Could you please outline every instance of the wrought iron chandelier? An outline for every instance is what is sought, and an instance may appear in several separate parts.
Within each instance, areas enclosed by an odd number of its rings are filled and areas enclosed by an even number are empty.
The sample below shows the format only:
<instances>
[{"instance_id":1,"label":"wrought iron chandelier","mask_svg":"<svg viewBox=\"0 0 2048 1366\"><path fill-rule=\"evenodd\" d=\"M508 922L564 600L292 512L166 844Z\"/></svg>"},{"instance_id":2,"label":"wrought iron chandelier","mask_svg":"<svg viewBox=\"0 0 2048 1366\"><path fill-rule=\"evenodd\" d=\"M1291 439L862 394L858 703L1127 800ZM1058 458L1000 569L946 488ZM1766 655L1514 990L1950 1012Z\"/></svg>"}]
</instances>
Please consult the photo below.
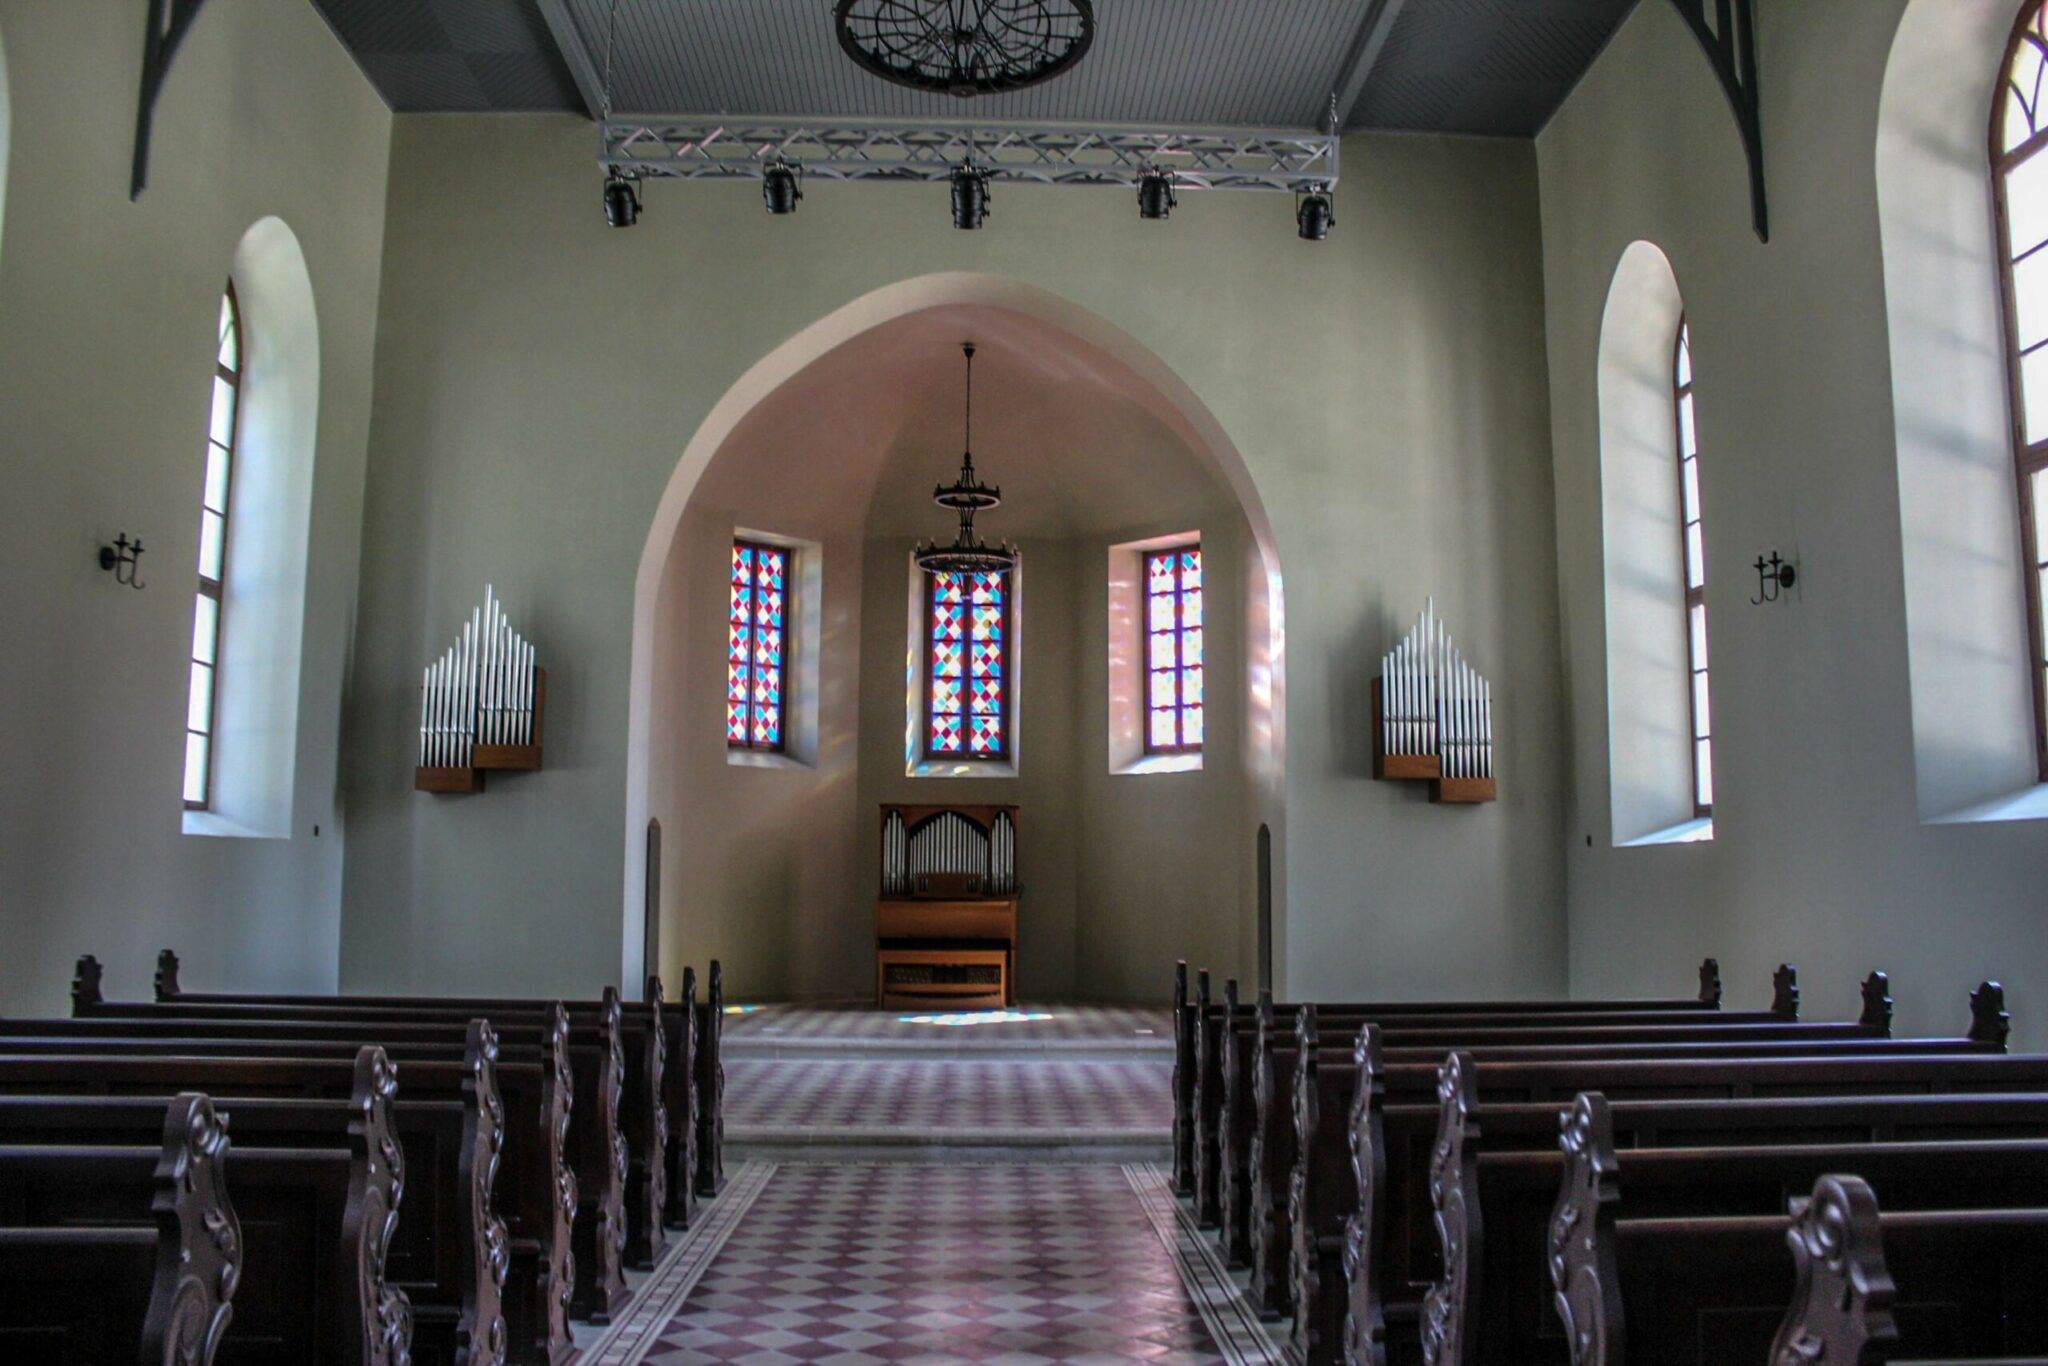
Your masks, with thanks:
<instances>
[{"instance_id":1,"label":"wrought iron chandelier","mask_svg":"<svg viewBox=\"0 0 2048 1366\"><path fill-rule=\"evenodd\" d=\"M839 0L834 11L841 48L864 69L896 84L965 98L1022 89L1053 78L1072 68L1092 46L1095 26L1091 0Z\"/></svg>"},{"instance_id":2,"label":"wrought iron chandelier","mask_svg":"<svg viewBox=\"0 0 2048 1366\"><path fill-rule=\"evenodd\" d=\"M915 552L915 563L925 572L965 574L1005 572L1015 567L1020 552L1007 540L993 547L980 541L973 526L976 513L1001 505L1001 489L981 484L973 465L971 447L972 364L976 348L969 342L961 347L966 361L965 419L967 438L960 476L953 485L935 487L933 497L935 504L958 513L959 525L955 540L944 547L933 541L920 542Z\"/></svg>"}]
</instances>

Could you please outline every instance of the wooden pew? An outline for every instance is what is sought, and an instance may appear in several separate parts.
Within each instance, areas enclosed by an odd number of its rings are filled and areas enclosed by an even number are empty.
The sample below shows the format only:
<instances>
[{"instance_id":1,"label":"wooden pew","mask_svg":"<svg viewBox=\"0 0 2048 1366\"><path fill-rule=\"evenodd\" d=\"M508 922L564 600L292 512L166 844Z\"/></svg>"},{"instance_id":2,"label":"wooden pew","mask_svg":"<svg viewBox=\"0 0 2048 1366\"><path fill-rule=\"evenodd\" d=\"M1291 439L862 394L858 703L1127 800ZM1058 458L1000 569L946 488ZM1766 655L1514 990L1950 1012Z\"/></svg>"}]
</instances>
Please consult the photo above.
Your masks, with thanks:
<instances>
[{"instance_id":1,"label":"wooden pew","mask_svg":"<svg viewBox=\"0 0 2048 1366\"><path fill-rule=\"evenodd\" d=\"M571 1110L564 1150L578 1186L573 1206L574 1290L571 1315L604 1324L631 1298L623 1275L632 1220L624 1198L633 1166L619 1116L626 1075L617 992L607 989L603 1010L596 1014L571 1015L561 1002L544 1009L510 1009L494 1019L504 1057L531 1061L551 1050L557 1013L564 1027L571 1091L586 1096L586 1104ZM267 1056L324 1056L354 1040L376 1039L400 1059L441 1059L456 1052L454 1013L396 1007L209 1005L104 1002L94 983L74 998L94 1013L85 1021L0 1021L0 1051L33 1052L64 1048L66 1031L118 1030L120 1035L93 1034L94 1051L143 1054L168 1048L183 1053ZM643 1227L659 1228L659 1203L650 1198L637 1210ZM643 1170L652 1167L656 1187L660 1172L651 1147L642 1147ZM642 1129L650 1141L658 1126Z\"/></svg>"},{"instance_id":2,"label":"wooden pew","mask_svg":"<svg viewBox=\"0 0 2048 1366\"><path fill-rule=\"evenodd\" d=\"M644 1002L621 1001L620 1034L627 1058L621 1114L630 1160L625 1199L629 1216L627 1264L648 1267L661 1254L663 1226L687 1228L694 1209L698 1111L697 1040L703 1033L703 1013L695 999L695 970L686 966L679 1006L668 1007L658 975L647 978ZM481 1014L498 1021L547 1008L550 1002L533 998L274 995L190 992L181 987L179 956L168 948L159 953L153 988L157 1005L201 1008L200 1014L229 1017L245 1008L287 1007L308 1012L376 1010L465 1018ZM116 1015L146 1011L148 1003L111 1003L99 994L97 964L86 1002L73 1001L75 1015ZM601 1023L608 1005L603 1000L565 1002L574 1024ZM722 1096L722 1068L716 1070L717 1087L707 1078L708 1104ZM722 995L722 970L714 962L712 975ZM658 1169L645 1155L661 1153Z\"/></svg>"},{"instance_id":3,"label":"wooden pew","mask_svg":"<svg viewBox=\"0 0 2048 1366\"><path fill-rule=\"evenodd\" d=\"M207 1232L213 1250L196 1264L221 1278L209 1299L233 1295L233 1325L217 1314L206 1324L191 1321L181 1301L199 1291L185 1267L169 1307L173 1336L198 1349L211 1340L211 1356L223 1366L287 1359L340 1366L400 1366L410 1360L412 1319L407 1296L384 1278L386 1250L397 1223L404 1182L404 1161L388 1123L388 1101L396 1086L390 1063L372 1047L353 1062L352 1119L323 1146L238 1147L228 1156L224 1123L198 1095L181 1096L182 1110L162 1120L188 1126L182 1152L160 1145L11 1144L0 1147L0 1226L34 1229L133 1226L145 1207L161 1215L165 1176L175 1188L200 1183L233 1200L232 1214L216 1208ZM173 1162L184 1162L183 1171L163 1172Z\"/></svg>"},{"instance_id":4,"label":"wooden pew","mask_svg":"<svg viewBox=\"0 0 2048 1366\"><path fill-rule=\"evenodd\" d=\"M1677 1008L1661 1003L1637 1010L1630 1002L1587 1003L1582 1011L1569 1002L1529 1003L1528 1009L1404 1003L1400 1008L1318 1004L1319 1017L1334 1046L1347 1046L1361 1023L1378 1019L1390 1029L1433 1031L1436 1041L1485 1043L1491 1030L1572 1030L1580 1042L1597 1042L1603 1029L1669 1028L1668 1041L1795 1038L1858 1037L1890 1031L1889 1001L1881 1020L1867 1013L1855 1025L1799 1026L1796 970L1782 965L1774 978L1774 1002L1771 1011L1746 1013L1719 1012L1720 984L1717 965L1711 959L1701 968L1702 999ZM1192 1186L1199 1227L1216 1227L1227 1263L1238 1267L1250 1263L1249 1188L1241 1179L1252 1125L1252 1075L1259 1012L1270 1010L1272 1021L1290 1024L1301 1006L1271 1004L1266 992L1255 1010L1238 1006L1234 980L1226 983L1224 1007L1200 1016L1206 1023L1193 1030L1195 1078L1192 1089ZM1543 1041L1538 1034L1522 1033L1515 1041L1527 1045ZM1394 1040L1390 1047L1423 1042Z\"/></svg>"},{"instance_id":5,"label":"wooden pew","mask_svg":"<svg viewBox=\"0 0 2048 1366\"><path fill-rule=\"evenodd\" d=\"M2048 1134L2048 1058L1971 1057L1840 1062L1790 1060L1693 1062L1675 1066L1622 1060L1539 1070L1556 1074L1538 1081L1524 1065L1482 1064L1469 1069L1479 1085L1488 1150L1546 1150L1553 1145L1563 1101L1529 1097L1557 1095L1574 1082L1596 1077L1610 1092L1643 1098L1613 1103L1623 1146L1738 1144L1794 1127L1819 1142ZM1411 1356L1423 1292L1442 1272L1433 1228L1430 1188L1443 1102L1414 1092L1417 1082L1441 1080L1437 1069L1402 1068L1389 1101L1389 1069L1374 1056L1375 1031L1363 1031L1354 1063L1359 1080L1344 1120L1346 1164L1333 1172L1325 1155L1315 1177L1334 1198L1356 1202L1343 1228L1342 1261L1345 1347L1355 1360L1382 1360L1384 1334L1399 1360ZM1332 1088L1323 1085L1318 1099L1327 1104Z\"/></svg>"},{"instance_id":6,"label":"wooden pew","mask_svg":"<svg viewBox=\"0 0 2048 1366\"><path fill-rule=\"evenodd\" d=\"M450 1193L467 1211L487 1207L498 1220L467 1213L456 1228L463 1245L457 1268L478 1307L464 1316L480 1327L457 1331L458 1339L487 1345L495 1334L487 1292L497 1291L510 1360L560 1366L574 1356L567 1325L573 1278L570 1232L576 1197L575 1179L562 1158L570 1094L566 1057L534 1062L499 1060L484 1070L481 1053L461 1062L404 1063L405 1088L392 1110L401 1133L420 1121L413 1116L414 1102L456 1100L475 1103L483 1139L457 1157L462 1184ZM241 1100L353 1097L355 1068L348 1059L76 1054L0 1056L0 1095L159 1095L199 1086L222 1098L222 1108ZM479 1206L477 1188L492 1176L487 1098L493 1085L501 1097L497 1179L490 1206ZM415 1189L443 1193L442 1180ZM420 1198L423 1212L439 1204Z\"/></svg>"},{"instance_id":7,"label":"wooden pew","mask_svg":"<svg viewBox=\"0 0 2048 1366\"><path fill-rule=\"evenodd\" d=\"M1824 1176L1790 1220L1634 1221L1613 1225L1620 1292L1638 1309L1647 1308L1634 1281L1654 1269L1643 1264L1675 1247L1686 1255L1691 1319L1708 1312L1726 1324L1727 1312L1701 1291L1718 1288L1711 1280L1694 1289L1702 1256L1712 1259L1715 1272L1780 1258L1793 1279L1789 1306L1769 1349L1769 1360L1862 1363L1938 1355L1953 1363L1960 1352L2014 1366L2023 1351L2038 1363L2044 1350L2042 1280L2048 1265L2048 1210L1880 1212L1875 1192L1857 1176ZM1678 1348L1660 1350L1658 1361L1684 1361L1682 1341L1659 1321L1635 1337ZM1598 1363L1648 1358L1647 1352L1628 1353L1620 1324L1611 1347L1595 1335ZM1774 1237L1776 1248L1767 1253L1761 1241Z\"/></svg>"},{"instance_id":8,"label":"wooden pew","mask_svg":"<svg viewBox=\"0 0 2048 1366\"><path fill-rule=\"evenodd\" d=\"M1176 962L1173 1004L1175 1056L1172 1093L1174 1098L1173 1187L1180 1196L1196 1195L1197 1096L1203 1093L1197 1054L1220 1011L1237 1012L1234 1000L1220 1007L1212 1002L1207 969L1199 972L1194 1002L1189 999L1187 961ZM1375 1018L1453 1013L1468 1015L1510 1015L1699 1012L1720 1012L1723 991L1718 961L1708 957L1699 968L1700 991L1694 998L1442 1002L1390 1002L1351 1006L1340 1003L1324 1003L1326 1010L1371 1012ZM1797 985L1791 987L1789 1015L1797 1016ZM1773 1010L1787 1000L1781 987ZM1293 1005L1276 1007L1282 1014L1291 1016ZM1220 1082L1210 1099L1220 1101Z\"/></svg>"},{"instance_id":9,"label":"wooden pew","mask_svg":"<svg viewBox=\"0 0 2048 1366\"><path fill-rule=\"evenodd\" d=\"M1445 1117L1432 1179L1444 1261L1443 1275L1425 1298L1421 1327L1423 1360L1435 1363L1570 1361L1572 1348L1553 1306L1552 1263L1593 1212L1560 1197L1569 1163L1583 1154L1600 1168L1592 1182L1600 1200L1612 1203L1615 1218L1660 1218L1776 1214L1823 1175L1846 1170L1862 1174L1892 1207L1910 1209L2024 1209L2048 1181L2048 1139L1848 1144L1777 1143L1706 1148L1599 1149L1595 1138L1606 1101L1594 1092L1573 1103L1563 1124L1562 1151L1485 1152L1475 1096L1456 1056L1445 1064ZM1589 1311L1575 1304L1566 1315L1577 1334Z\"/></svg>"},{"instance_id":10,"label":"wooden pew","mask_svg":"<svg viewBox=\"0 0 2048 1366\"><path fill-rule=\"evenodd\" d=\"M19 1154L41 1152L40 1165L73 1157L72 1175L116 1182L135 1199L147 1181L147 1197L90 1225L66 1222L38 1226L10 1221L0 1229L0 1342L15 1360L183 1362L209 1366L231 1321L243 1260L239 1223L220 1176L228 1140L205 1095L186 1092L158 1109L156 1146L52 1149L0 1148L0 1173L14 1173Z\"/></svg>"},{"instance_id":11,"label":"wooden pew","mask_svg":"<svg viewBox=\"0 0 2048 1366\"><path fill-rule=\"evenodd\" d=\"M503 1111L493 1074L497 1047L485 1021L475 1021L469 1053L473 1092L459 1101L385 1097L387 1124L404 1160L398 1174L410 1197L385 1254L384 1278L411 1301L414 1357L422 1361L477 1363L503 1360L506 1331L501 1306L508 1257L506 1228L493 1209L493 1186L503 1142ZM0 1097L0 1143L137 1143L163 1121L161 1096L35 1095ZM359 1116L355 1099L222 1097L217 1112L245 1147L329 1147L342 1140Z\"/></svg>"},{"instance_id":12,"label":"wooden pew","mask_svg":"<svg viewBox=\"0 0 2048 1366\"><path fill-rule=\"evenodd\" d=\"M1233 1197L1225 1206L1233 1217L1245 1209L1254 1301L1265 1314L1286 1315L1294 1310L1289 1265L1292 1234L1290 1181L1299 1152L1295 1135L1295 1081L1303 1051L1301 1029L1310 1012L1297 1013L1295 1031L1279 1031L1262 1015L1265 1031L1254 1051L1252 1137L1241 1169L1232 1151L1223 1186ZM1932 1040L1892 1040L1879 1031L1889 1028L1889 1015L1867 1027L1865 1037L1838 1037L1838 1031L1809 1025L1811 1039L1745 1039L1740 1031L1717 1043L1709 1029L1704 1039L1670 1042L1667 1031L1654 1027L1639 1031L1597 1028L1582 1036L1594 1042L1489 1045L1469 1050L1480 1061L1564 1062L1626 1056L1648 1061L1676 1061L1690 1058L1855 1057L2002 1053L2005 1023L2002 1011L1974 1026L1983 1036ZM1314 1024L1325 1117L1345 1113L1356 1090L1357 1049L1325 1049L1318 1015ZM1454 1028L1424 1034L1382 1028L1380 1038L1402 1040L1404 1045L1383 1050L1387 1065L1417 1064L1425 1068L1414 1079L1434 1078L1434 1063L1465 1034ZM1335 1161L1346 1133L1333 1122L1325 1135ZM1352 1202L1340 1174L1328 1188L1347 1206ZM1483 1031L1470 1037L1513 1038L1510 1032ZM1240 1170L1247 1196L1236 1195ZM1419 1046L1412 1041L1425 1036L1436 1041ZM1544 1037L1545 1030L1524 1037Z\"/></svg>"}]
</instances>

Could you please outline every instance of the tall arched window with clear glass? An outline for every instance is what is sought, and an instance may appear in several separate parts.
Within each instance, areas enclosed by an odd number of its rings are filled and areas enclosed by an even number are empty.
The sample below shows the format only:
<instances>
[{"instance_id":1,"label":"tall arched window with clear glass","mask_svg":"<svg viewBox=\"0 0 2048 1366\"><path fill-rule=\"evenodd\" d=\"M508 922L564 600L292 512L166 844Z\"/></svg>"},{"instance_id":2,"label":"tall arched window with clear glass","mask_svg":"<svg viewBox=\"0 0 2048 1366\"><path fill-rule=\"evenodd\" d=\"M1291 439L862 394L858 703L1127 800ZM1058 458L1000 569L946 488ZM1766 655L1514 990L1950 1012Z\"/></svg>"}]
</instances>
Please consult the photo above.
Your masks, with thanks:
<instances>
[{"instance_id":1,"label":"tall arched window with clear glass","mask_svg":"<svg viewBox=\"0 0 2048 1366\"><path fill-rule=\"evenodd\" d=\"M2041 521L2048 513L2048 154L2048 111L2042 103L2048 92L2048 13L2041 0L2029 0L2018 18L2006 57L1999 96L1994 104L1991 149L1999 238L2020 526L2034 703L2035 762L2043 781L2048 781L2048 625L2048 530Z\"/></svg>"},{"instance_id":2,"label":"tall arched window with clear glass","mask_svg":"<svg viewBox=\"0 0 2048 1366\"><path fill-rule=\"evenodd\" d=\"M227 560L229 500L240 405L245 340L232 282L221 299L208 428L204 445L197 588L190 668L183 801L186 810L210 810L213 804L216 739Z\"/></svg>"},{"instance_id":3,"label":"tall arched window with clear glass","mask_svg":"<svg viewBox=\"0 0 2048 1366\"><path fill-rule=\"evenodd\" d=\"M1689 324L1681 319L1675 347L1674 381L1688 664L1688 692L1692 742L1694 801L1697 816L1710 817L1713 809L1713 771L1709 685L1704 540L1695 398Z\"/></svg>"}]
</instances>

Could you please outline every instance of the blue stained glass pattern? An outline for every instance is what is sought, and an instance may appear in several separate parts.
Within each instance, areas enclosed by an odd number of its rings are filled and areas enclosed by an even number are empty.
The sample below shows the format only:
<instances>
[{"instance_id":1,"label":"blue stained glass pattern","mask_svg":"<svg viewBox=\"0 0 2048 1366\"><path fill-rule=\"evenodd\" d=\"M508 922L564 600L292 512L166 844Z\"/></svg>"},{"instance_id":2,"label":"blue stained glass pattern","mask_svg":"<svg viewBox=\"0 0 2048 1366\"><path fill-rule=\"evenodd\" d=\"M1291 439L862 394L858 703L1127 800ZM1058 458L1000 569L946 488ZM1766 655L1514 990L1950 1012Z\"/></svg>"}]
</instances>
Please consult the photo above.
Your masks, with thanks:
<instances>
[{"instance_id":1,"label":"blue stained glass pattern","mask_svg":"<svg viewBox=\"0 0 2048 1366\"><path fill-rule=\"evenodd\" d=\"M736 540L731 554L729 581L728 668L726 737L729 747L776 751L782 748L787 648L786 631L789 555L788 550Z\"/></svg>"},{"instance_id":2,"label":"blue stained glass pattern","mask_svg":"<svg viewBox=\"0 0 2048 1366\"><path fill-rule=\"evenodd\" d=\"M1142 635L1145 643L1145 746L1150 753L1191 753L1200 751L1204 734L1204 705L1202 552L1198 546L1150 553L1145 556L1145 603Z\"/></svg>"},{"instance_id":3,"label":"blue stained glass pattern","mask_svg":"<svg viewBox=\"0 0 2048 1366\"><path fill-rule=\"evenodd\" d=\"M926 740L929 755L990 759L1006 757L1009 608L1009 582L1006 574L940 574L929 575L929 637L927 688L929 715Z\"/></svg>"}]
</instances>

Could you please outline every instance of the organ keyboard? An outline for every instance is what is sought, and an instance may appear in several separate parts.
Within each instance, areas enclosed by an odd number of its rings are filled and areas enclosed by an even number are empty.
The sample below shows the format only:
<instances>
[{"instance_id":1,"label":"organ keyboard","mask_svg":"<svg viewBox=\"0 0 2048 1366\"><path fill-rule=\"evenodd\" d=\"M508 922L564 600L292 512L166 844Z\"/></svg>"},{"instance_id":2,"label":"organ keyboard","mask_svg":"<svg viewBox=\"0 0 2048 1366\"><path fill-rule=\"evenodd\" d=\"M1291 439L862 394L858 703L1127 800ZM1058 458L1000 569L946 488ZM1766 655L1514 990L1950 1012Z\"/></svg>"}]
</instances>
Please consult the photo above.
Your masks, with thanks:
<instances>
[{"instance_id":1,"label":"organ keyboard","mask_svg":"<svg viewBox=\"0 0 2048 1366\"><path fill-rule=\"evenodd\" d=\"M876 978L878 1006L1001 1007L1015 1002L1015 951L1020 892L1017 874L1017 807L988 805L883 805L881 812Z\"/></svg>"}]
</instances>

